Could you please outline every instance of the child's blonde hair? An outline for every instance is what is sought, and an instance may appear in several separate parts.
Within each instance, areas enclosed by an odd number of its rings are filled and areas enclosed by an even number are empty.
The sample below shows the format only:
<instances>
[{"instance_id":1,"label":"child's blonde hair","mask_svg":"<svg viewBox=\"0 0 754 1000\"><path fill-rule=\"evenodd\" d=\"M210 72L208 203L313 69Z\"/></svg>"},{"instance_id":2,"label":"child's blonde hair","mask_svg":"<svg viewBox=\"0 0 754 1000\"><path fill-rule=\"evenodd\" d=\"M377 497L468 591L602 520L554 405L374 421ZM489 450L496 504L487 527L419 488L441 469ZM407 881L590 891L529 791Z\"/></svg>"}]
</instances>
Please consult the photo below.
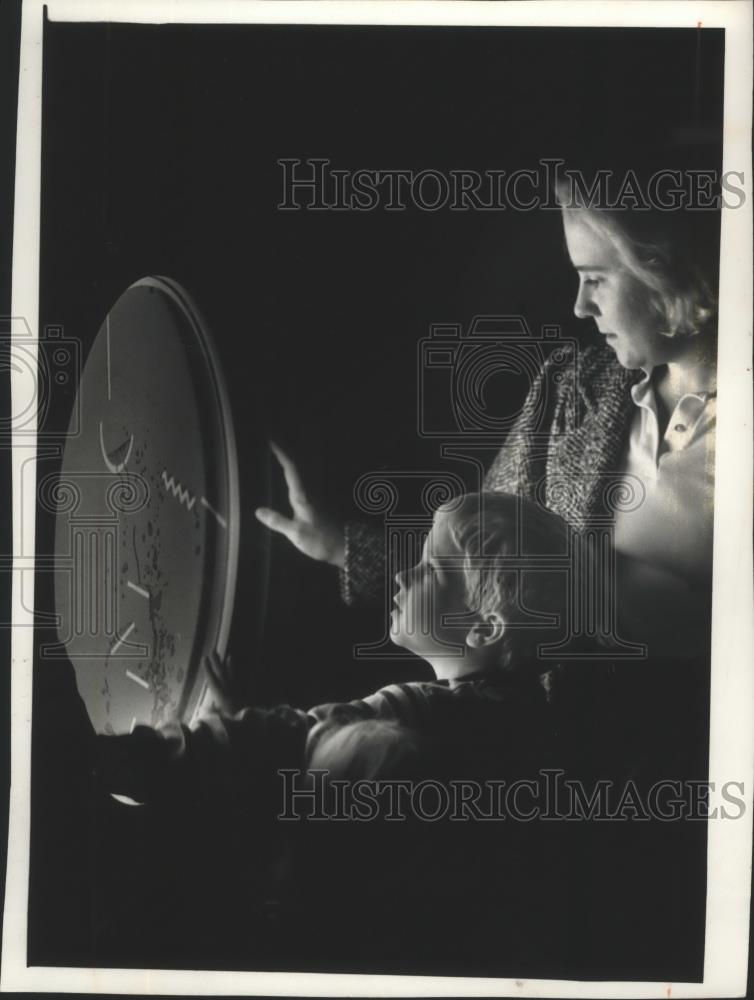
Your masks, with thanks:
<instances>
[{"instance_id":1,"label":"child's blonde hair","mask_svg":"<svg viewBox=\"0 0 754 1000\"><path fill-rule=\"evenodd\" d=\"M567 611L567 597L572 547L572 530L563 518L537 503L517 495L487 492L466 494L443 505L439 511L449 515L449 531L461 555L467 609L482 616L495 612L501 615L506 626L501 645L501 666L507 668L536 657L537 646L543 641L545 631L555 641L556 628L562 629ZM549 621L542 622L542 615L547 615Z\"/></svg>"}]
</instances>

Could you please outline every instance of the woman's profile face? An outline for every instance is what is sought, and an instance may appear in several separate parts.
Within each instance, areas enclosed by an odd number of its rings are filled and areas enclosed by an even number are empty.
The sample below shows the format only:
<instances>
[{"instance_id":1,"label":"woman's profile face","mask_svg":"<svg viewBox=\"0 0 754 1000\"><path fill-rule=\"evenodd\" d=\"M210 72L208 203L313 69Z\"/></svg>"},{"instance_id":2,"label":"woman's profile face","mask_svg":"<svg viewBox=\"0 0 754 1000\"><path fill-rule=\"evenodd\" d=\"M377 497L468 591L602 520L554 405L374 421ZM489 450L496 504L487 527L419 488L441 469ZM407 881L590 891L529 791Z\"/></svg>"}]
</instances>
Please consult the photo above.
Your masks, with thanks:
<instances>
[{"instance_id":1,"label":"woman's profile face","mask_svg":"<svg viewBox=\"0 0 754 1000\"><path fill-rule=\"evenodd\" d=\"M590 226L579 210L567 210L563 212L566 241L571 262L579 275L579 288L574 308L575 315L580 318L592 318L609 346L614 350L618 361L624 368L649 370L672 359L675 353L672 339L662 335L658 315L651 307L649 290L625 268L616 250L607 237Z\"/></svg>"}]
</instances>

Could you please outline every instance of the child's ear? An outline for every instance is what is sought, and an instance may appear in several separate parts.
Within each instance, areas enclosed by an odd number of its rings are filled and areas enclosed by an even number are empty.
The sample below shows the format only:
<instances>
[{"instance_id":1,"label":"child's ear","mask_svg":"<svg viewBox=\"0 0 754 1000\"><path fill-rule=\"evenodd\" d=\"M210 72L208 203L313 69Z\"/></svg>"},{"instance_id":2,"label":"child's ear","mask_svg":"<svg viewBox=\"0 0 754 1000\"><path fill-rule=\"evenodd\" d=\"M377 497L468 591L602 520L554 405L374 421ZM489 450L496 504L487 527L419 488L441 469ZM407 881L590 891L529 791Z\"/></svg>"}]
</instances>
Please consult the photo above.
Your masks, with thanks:
<instances>
[{"instance_id":1,"label":"child's ear","mask_svg":"<svg viewBox=\"0 0 754 1000\"><path fill-rule=\"evenodd\" d=\"M483 616L474 623L466 635L466 644L473 649L486 647L492 645L501 639L505 631L505 624L503 618L496 612L492 612Z\"/></svg>"}]
</instances>

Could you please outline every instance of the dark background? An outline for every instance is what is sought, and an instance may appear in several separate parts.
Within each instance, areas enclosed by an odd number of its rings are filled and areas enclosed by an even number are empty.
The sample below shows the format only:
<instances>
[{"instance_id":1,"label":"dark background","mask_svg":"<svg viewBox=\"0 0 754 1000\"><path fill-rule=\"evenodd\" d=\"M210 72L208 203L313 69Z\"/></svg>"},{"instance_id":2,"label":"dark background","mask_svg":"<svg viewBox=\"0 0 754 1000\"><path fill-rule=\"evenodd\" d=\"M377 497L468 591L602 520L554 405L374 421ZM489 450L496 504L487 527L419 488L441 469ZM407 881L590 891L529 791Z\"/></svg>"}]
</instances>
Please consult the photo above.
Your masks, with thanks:
<instances>
[{"instance_id":1,"label":"dark background","mask_svg":"<svg viewBox=\"0 0 754 1000\"><path fill-rule=\"evenodd\" d=\"M557 212L282 212L281 157L328 157L334 169L533 169L540 157L562 157L569 162L640 161L648 148L668 149L669 164L717 166L722 115L722 31L298 27L204 27L47 24L45 36L40 318L90 346L109 308L130 283L147 274L166 274L184 284L202 308L217 343L230 389L240 453L243 521L236 613L231 648L259 704L283 700L302 705L365 693L390 678L426 676L422 663L352 664L352 645L381 637L383 612L349 611L340 604L335 570L305 561L280 538L273 541L264 629L257 629L247 603L258 593L260 531L251 511L262 500L268 436L290 447L308 483L346 517L354 481L367 470L448 468L437 445L416 433L417 345L432 323L468 323L475 314L522 314L535 333L544 322L582 335L571 314L576 279L568 268ZM42 963L92 957L87 927L94 908L86 889L87 846L54 830L65 802L49 800L52 781L39 766L38 754L29 957ZM689 953L688 977L698 971L702 941L677 941L677 954ZM54 398L49 428L65 428L71 399ZM51 551L52 525L39 521L38 552ZM50 606L51 580L38 576L39 607ZM654 978L639 967L618 969L615 977ZM99 816L94 839L106 843L110 820ZM525 386L500 385L514 406ZM160 964L160 958L133 953L133 964ZM284 504L283 484L275 478L272 500Z\"/></svg>"}]
</instances>

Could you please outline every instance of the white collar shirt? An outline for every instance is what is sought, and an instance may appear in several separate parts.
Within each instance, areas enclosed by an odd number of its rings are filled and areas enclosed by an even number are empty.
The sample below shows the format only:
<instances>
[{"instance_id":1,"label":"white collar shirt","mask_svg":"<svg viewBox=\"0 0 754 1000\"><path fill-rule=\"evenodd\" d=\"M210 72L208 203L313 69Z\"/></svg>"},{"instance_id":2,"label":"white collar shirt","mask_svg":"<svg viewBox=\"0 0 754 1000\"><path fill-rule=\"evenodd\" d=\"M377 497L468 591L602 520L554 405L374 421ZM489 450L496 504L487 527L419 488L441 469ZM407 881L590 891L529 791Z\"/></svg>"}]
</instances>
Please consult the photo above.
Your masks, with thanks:
<instances>
[{"instance_id":1,"label":"white collar shirt","mask_svg":"<svg viewBox=\"0 0 754 1000\"><path fill-rule=\"evenodd\" d=\"M634 605L633 617L663 619L662 633L684 628L691 615L699 613L708 620L712 563L716 394L713 371L699 372L699 390L685 393L678 401L661 436L657 401L651 370L631 391L636 408L622 462L625 494L635 499L616 512L614 544L619 555L630 557L619 583L626 601ZM692 612L696 600L702 603Z\"/></svg>"}]
</instances>

